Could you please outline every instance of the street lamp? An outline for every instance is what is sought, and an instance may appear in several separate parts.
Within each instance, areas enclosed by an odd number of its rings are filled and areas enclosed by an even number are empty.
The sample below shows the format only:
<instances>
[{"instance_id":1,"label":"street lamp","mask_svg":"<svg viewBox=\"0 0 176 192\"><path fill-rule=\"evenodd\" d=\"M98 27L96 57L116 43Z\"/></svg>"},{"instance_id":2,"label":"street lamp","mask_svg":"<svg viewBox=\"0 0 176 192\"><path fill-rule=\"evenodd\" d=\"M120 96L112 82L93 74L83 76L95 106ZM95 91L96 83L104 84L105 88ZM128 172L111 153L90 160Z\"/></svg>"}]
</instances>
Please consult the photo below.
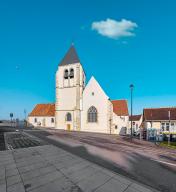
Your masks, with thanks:
<instances>
[{"instance_id":1,"label":"street lamp","mask_svg":"<svg viewBox=\"0 0 176 192\"><path fill-rule=\"evenodd\" d=\"M171 115L171 111L169 109L168 113L169 123L169 129L168 142L168 146L170 146L170 129L171 125L170 127L171 122L170 124Z\"/></svg>"},{"instance_id":2,"label":"street lamp","mask_svg":"<svg viewBox=\"0 0 176 192\"><path fill-rule=\"evenodd\" d=\"M26 113L27 113L25 108L24 111L24 118L26 121Z\"/></svg>"},{"instance_id":3,"label":"street lamp","mask_svg":"<svg viewBox=\"0 0 176 192\"><path fill-rule=\"evenodd\" d=\"M24 126L27 127L27 126L26 113L27 113L25 108L24 110Z\"/></svg>"},{"instance_id":4,"label":"street lamp","mask_svg":"<svg viewBox=\"0 0 176 192\"><path fill-rule=\"evenodd\" d=\"M133 93L134 85L132 84L130 84L131 97L131 140L133 135L132 134L133 134L132 127L133 126L132 123L133 109Z\"/></svg>"}]
</instances>

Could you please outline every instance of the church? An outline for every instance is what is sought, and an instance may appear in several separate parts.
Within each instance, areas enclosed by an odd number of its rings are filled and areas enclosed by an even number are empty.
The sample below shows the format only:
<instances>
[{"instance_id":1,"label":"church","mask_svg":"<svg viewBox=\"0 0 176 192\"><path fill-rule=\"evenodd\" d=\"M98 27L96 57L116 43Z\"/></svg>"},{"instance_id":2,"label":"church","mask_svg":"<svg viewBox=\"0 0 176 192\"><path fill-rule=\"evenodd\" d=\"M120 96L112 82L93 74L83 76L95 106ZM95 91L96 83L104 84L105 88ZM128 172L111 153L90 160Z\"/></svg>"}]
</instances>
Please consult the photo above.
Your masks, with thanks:
<instances>
[{"instance_id":1,"label":"church","mask_svg":"<svg viewBox=\"0 0 176 192\"><path fill-rule=\"evenodd\" d=\"M35 127L48 127L73 131L78 131L95 132L113 134L127 134L128 132L129 115L128 110L127 100L111 100L101 87L95 78L93 76L86 85L86 76L85 71L81 63L75 48L73 44L71 46L66 54L59 64L56 73L56 98L55 103L51 104L37 104L31 113L29 114L28 119L29 124L31 124Z\"/></svg>"}]
</instances>

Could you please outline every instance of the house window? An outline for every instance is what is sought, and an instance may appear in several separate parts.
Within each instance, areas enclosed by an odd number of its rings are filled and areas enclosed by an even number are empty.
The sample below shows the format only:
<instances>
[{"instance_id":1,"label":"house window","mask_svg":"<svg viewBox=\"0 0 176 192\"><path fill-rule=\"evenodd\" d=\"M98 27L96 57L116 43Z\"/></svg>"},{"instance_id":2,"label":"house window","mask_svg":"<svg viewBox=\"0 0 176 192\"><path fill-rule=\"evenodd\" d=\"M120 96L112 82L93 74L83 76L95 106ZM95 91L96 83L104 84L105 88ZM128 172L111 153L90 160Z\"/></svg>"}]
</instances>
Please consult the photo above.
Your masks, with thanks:
<instances>
[{"instance_id":1,"label":"house window","mask_svg":"<svg viewBox=\"0 0 176 192\"><path fill-rule=\"evenodd\" d=\"M174 130L175 125L172 121L171 126L171 131L175 131Z\"/></svg>"},{"instance_id":2,"label":"house window","mask_svg":"<svg viewBox=\"0 0 176 192\"><path fill-rule=\"evenodd\" d=\"M35 117L34 122L37 123L37 118L36 119Z\"/></svg>"},{"instance_id":3,"label":"house window","mask_svg":"<svg viewBox=\"0 0 176 192\"><path fill-rule=\"evenodd\" d=\"M97 109L93 106L91 106L88 110L88 117L87 118L88 122L97 122Z\"/></svg>"},{"instance_id":4,"label":"house window","mask_svg":"<svg viewBox=\"0 0 176 192\"><path fill-rule=\"evenodd\" d=\"M71 113L67 113L66 116L66 121L71 121L72 120Z\"/></svg>"},{"instance_id":5,"label":"house window","mask_svg":"<svg viewBox=\"0 0 176 192\"><path fill-rule=\"evenodd\" d=\"M119 128L117 127L119 126L115 125L115 129Z\"/></svg>"},{"instance_id":6,"label":"house window","mask_svg":"<svg viewBox=\"0 0 176 192\"><path fill-rule=\"evenodd\" d=\"M168 122L167 124L166 122L166 131L169 131L169 127L170 127Z\"/></svg>"},{"instance_id":7,"label":"house window","mask_svg":"<svg viewBox=\"0 0 176 192\"><path fill-rule=\"evenodd\" d=\"M51 118L51 123L54 123L54 118Z\"/></svg>"},{"instance_id":8,"label":"house window","mask_svg":"<svg viewBox=\"0 0 176 192\"><path fill-rule=\"evenodd\" d=\"M74 69L71 68L70 71L70 75L69 76L70 78L74 78Z\"/></svg>"},{"instance_id":9,"label":"house window","mask_svg":"<svg viewBox=\"0 0 176 192\"><path fill-rule=\"evenodd\" d=\"M164 123L161 123L161 130L164 131L169 131L170 127L170 123L168 122ZM174 123L171 123L171 127L174 127Z\"/></svg>"},{"instance_id":10,"label":"house window","mask_svg":"<svg viewBox=\"0 0 176 192\"><path fill-rule=\"evenodd\" d=\"M68 79L68 71L67 68L64 72L64 79Z\"/></svg>"},{"instance_id":11,"label":"house window","mask_svg":"<svg viewBox=\"0 0 176 192\"><path fill-rule=\"evenodd\" d=\"M165 129L165 123L162 123L161 126L162 131L166 130Z\"/></svg>"}]
</instances>

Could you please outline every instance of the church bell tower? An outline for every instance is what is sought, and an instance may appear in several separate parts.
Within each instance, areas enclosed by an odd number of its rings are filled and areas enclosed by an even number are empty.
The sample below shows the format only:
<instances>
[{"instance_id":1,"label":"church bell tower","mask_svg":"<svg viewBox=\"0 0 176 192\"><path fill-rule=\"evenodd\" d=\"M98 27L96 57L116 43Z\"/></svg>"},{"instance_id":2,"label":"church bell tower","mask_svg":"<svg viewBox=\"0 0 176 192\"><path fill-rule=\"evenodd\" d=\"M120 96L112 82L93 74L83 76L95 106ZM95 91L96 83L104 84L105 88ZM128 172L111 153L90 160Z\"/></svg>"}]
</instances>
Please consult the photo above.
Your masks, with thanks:
<instances>
[{"instance_id":1,"label":"church bell tower","mask_svg":"<svg viewBox=\"0 0 176 192\"><path fill-rule=\"evenodd\" d=\"M81 129L81 118L82 102L82 98L83 92L85 85L85 74L76 51L74 45L71 45L71 46L59 65L56 74L56 105L55 110L56 124L56 128L60 129L71 130L77 130L77 131Z\"/></svg>"}]
</instances>

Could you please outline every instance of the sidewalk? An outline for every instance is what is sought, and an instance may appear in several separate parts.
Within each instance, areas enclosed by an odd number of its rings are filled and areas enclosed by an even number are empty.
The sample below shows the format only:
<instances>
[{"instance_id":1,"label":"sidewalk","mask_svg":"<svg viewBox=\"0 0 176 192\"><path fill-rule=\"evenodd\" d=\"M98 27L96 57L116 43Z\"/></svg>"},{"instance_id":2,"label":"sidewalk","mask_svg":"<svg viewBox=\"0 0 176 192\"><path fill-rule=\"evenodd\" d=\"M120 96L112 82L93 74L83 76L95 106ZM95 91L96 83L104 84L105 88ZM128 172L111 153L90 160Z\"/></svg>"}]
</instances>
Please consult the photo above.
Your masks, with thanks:
<instances>
[{"instance_id":1,"label":"sidewalk","mask_svg":"<svg viewBox=\"0 0 176 192\"><path fill-rule=\"evenodd\" d=\"M41 146L19 149L8 151L0 151L0 192L58 192L62 191L67 192L87 192L91 191L102 192L149 192L156 191L147 188L132 181L120 175L114 173L99 166L85 160L61 149L52 145L45 145Z\"/></svg>"}]
</instances>

